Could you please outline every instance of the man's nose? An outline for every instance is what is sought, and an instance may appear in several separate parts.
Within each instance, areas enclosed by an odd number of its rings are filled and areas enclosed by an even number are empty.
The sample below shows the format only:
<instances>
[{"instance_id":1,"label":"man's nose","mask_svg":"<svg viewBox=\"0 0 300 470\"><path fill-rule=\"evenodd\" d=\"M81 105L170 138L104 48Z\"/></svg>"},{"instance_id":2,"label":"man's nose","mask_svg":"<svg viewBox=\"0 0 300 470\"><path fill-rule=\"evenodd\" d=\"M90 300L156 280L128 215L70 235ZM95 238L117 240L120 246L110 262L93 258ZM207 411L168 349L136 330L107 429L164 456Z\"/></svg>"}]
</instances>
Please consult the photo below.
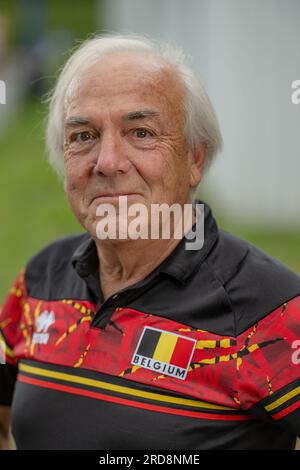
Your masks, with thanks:
<instances>
[{"instance_id":1,"label":"man's nose","mask_svg":"<svg viewBox=\"0 0 300 470\"><path fill-rule=\"evenodd\" d=\"M121 135L114 131L108 131L103 133L100 139L100 144L97 148L96 162L95 164L94 171L99 174L106 176L113 176L118 173L125 173L129 170L130 166L130 162L127 156L126 151L126 146L124 140Z\"/></svg>"}]
</instances>

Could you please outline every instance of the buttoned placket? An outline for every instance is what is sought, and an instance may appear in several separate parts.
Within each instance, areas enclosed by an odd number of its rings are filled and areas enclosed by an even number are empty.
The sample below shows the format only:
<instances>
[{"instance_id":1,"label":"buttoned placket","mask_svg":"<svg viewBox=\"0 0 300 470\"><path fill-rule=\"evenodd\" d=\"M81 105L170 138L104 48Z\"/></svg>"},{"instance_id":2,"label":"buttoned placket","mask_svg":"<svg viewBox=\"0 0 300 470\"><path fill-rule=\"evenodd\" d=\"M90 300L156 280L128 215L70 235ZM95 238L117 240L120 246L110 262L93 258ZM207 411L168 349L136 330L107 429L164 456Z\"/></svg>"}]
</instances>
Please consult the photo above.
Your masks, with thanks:
<instances>
[{"instance_id":1,"label":"buttoned placket","mask_svg":"<svg viewBox=\"0 0 300 470\"><path fill-rule=\"evenodd\" d=\"M102 303L99 298L98 309L91 323L91 327L97 327L105 330L106 325L110 323L111 317L115 311L119 308L125 308L131 302L136 298L140 296L147 290L151 289L153 285L159 282L159 271L155 271L152 273L143 280L136 283L123 289L116 293L111 296Z\"/></svg>"}]
</instances>

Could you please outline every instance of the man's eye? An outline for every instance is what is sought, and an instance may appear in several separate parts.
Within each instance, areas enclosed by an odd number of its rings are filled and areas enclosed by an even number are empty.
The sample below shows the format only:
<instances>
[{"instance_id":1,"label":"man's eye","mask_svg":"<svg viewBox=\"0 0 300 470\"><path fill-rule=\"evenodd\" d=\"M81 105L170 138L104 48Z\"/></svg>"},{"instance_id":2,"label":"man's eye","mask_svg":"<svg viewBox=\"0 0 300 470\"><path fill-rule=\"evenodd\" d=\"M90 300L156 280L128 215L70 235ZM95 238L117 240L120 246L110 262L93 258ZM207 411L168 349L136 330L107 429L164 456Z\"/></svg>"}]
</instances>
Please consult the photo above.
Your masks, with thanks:
<instances>
[{"instance_id":1,"label":"man's eye","mask_svg":"<svg viewBox=\"0 0 300 470\"><path fill-rule=\"evenodd\" d=\"M135 129L134 132L135 137L142 139L148 136L150 136L152 135L148 130L143 128L138 128L140 129Z\"/></svg>"},{"instance_id":2,"label":"man's eye","mask_svg":"<svg viewBox=\"0 0 300 470\"><path fill-rule=\"evenodd\" d=\"M82 131L84 132L80 132L73 135L71 140L74 142L85 142L93 139L94 138L92 134L91 133L87 131Z\"/></svg>"}]
</instances>

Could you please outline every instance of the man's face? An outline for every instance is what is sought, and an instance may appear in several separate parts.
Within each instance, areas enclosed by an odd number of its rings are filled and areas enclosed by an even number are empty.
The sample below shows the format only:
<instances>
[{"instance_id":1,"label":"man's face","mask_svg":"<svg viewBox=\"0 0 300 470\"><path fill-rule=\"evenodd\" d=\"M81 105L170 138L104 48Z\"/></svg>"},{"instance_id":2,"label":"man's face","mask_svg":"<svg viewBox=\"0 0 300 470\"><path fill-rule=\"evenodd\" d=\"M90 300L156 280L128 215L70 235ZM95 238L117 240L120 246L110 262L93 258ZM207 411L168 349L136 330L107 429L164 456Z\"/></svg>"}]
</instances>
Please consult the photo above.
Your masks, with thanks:
<instances>
[{"instance_id":1,"label":"man's face","mask_svg":"<svg viewBox=\"0 0 300 470\"><path fill-rule=\"evenodd\" d=\"M70 205L76 217L93 237L96 232L96 209L99 204L104 203L118 204L119 195L127 195L129 205L136 202L144 204L149 210L152 203L183 204L189 202L189 191L191 186L195 185L195 166L183 135L184 118L182 106L183 89L181 84L170 67L166 64L141 55L125 54L117 54L106 57L93 66L71 85L66 104L65 123L65 160L66 176L65 187Z\"/></svg>"}]
</instances>

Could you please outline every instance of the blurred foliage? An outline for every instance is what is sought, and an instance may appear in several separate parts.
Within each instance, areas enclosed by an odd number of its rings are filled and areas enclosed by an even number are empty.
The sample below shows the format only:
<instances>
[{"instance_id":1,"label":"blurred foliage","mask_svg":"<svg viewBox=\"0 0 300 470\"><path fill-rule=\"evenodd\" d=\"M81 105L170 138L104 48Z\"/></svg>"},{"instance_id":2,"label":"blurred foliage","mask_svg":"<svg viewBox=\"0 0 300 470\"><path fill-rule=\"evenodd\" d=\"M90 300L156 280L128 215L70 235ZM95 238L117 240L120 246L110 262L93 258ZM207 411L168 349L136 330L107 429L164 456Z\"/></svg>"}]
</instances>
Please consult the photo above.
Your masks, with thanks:
<instances>
[{"instance_id":1,"label":"blurred foliage","mask_svg":"<svg viewBox=\"0 0 300 470\"><path fill-rule=\"evenodd\" d=\"M68 29L73 32L73 36L77 39L86 39L87 35L95 32L97 28L97 24L99 24L97 12L97 0L50 0L48 10L48 26L49 30Z\"/></svg>"},{"instance_id":2,"label":"blurred foliage","mask_svg":"<svg viewBox=\"0 0 300 470\"><path fill-rule=\"evenodd\" d=\"M0 0L0 14L4 14L7 24L8 42L11 46L15 46L17 42L17 33L18 27L17 29L18 7L18 2L15 0Z\"/></svg>"},{"instance_id":3,"label":"blurred foliage","mask_svg":"<svg viewBox=\"0 0 300 470\"><path fill-rule=\"evenodd\" d=\"M58 30L66 30L70 32L72 37L76 39L85 39L89 34L94 33L99 25L99 2L96 0L49 0L45 2L46 4L46 20L47 30L44 31L45 35ZM9 42L12 46L16 46L20 41L19 29L23 19L22 14L24 15L24 10L21 6L22 3L26 5L26 0L21 1L19 0L0 0L0 10L7 18L8 22ZM36 0L41 2L46 0Z\"/></svg>"}]
</instances>

